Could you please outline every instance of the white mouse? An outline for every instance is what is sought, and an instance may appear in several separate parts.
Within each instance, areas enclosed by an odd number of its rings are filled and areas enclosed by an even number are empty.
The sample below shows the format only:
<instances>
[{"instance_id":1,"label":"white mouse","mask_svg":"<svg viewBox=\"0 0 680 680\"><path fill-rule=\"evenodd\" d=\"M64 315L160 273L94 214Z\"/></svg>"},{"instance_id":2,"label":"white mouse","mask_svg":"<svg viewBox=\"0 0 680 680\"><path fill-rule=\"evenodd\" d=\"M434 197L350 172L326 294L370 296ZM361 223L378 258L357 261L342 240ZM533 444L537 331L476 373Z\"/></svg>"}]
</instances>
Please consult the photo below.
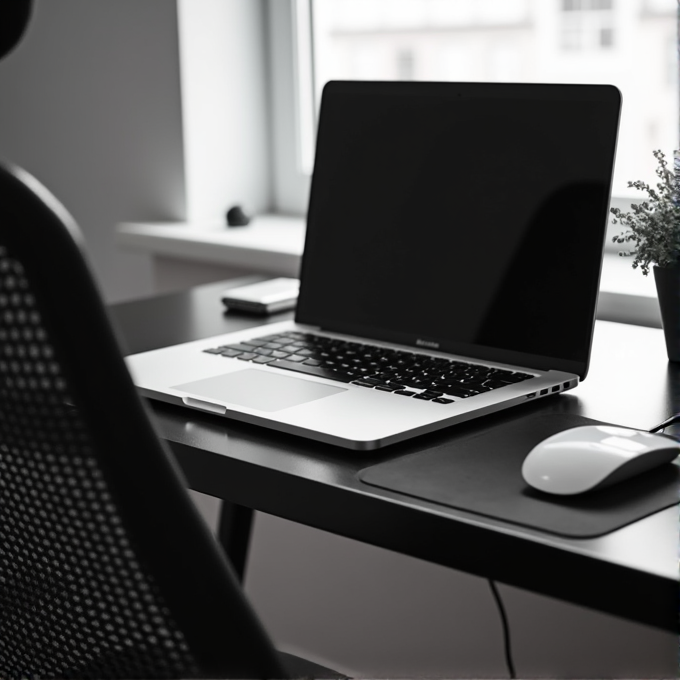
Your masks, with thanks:
<instances>
[{"instance_id":1,"label":"white mouse","mask_svg":"<svg viewBox=\"0 0 680 680\"><path fill-rule=\"evenodd\" d=\"M534 447L523 463L522 474L526 482L531 486L547 493L563 495L577 494L611 485L673 460L680 454L680 443L669 436L614 426L597 425L576 427L551 436Z\"/></svg>"}]
</instances>

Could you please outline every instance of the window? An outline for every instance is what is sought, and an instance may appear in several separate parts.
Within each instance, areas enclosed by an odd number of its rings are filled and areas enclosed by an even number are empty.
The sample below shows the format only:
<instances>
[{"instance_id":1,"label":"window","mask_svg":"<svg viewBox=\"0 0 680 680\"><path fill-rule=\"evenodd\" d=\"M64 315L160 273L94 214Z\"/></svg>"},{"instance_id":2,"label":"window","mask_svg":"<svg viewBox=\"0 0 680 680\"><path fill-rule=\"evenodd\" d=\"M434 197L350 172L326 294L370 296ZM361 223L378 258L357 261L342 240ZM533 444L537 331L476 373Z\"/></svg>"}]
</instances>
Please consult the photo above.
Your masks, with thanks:
<instances>
[{"instance_id":1,"label":"window","mask_svg":"<svg viewBox=\"0 0 680 680\"><path fill-rule=\"evenodd\" d=\"M677 0L443 0L292 0L293 6L304 13L304 20L296 25L299 47L308 46L298 63L312 63L310 78L298 77L298 114L303 127L297 127L296 171L309 175L313 164L314 119L323 84L330 79L393 79L567 82L605 82L615 84L623 93L624 101L613 195L629 199L638 195L626 186L629 180L641 179L654 183L656 162L651 152L658 147L670 155L678 145Z\"/></svg>"},{"instance_id":2,"label":"window","mask_svg":"<svg viewBox=\"0 0 680 680\"><path fill-rule=\"evenodd\" d=\"M562 10L559 17L560 45L566 51L593 51L613 48L614 44L614 29L613 25L615 17L613 0L562 0Z\"/></svg>"},{"instance_id":3,"label":"window","mask_svg":"<svg viewBox=\"0 0 680 680\"><path fill-rule=\"evenodd\" d=\"M613 83L622 90L624 102L617 155L612 204L625 209L642 195L626 186L629 180L642 179L654 185L656 164L651 150L663 149L669 158L678 145L678 79L677 0L269 0L269 33L272 77L274 210L302 215L306 212L313 159L316 118L322 86L329 79L401 79ZM658 314L652 277L644 277L615 255L617 246L607 239L607 247L613 255L604 262L601 299L612 299L604 318L650 324Z\"/></svg>"}]
</instances>

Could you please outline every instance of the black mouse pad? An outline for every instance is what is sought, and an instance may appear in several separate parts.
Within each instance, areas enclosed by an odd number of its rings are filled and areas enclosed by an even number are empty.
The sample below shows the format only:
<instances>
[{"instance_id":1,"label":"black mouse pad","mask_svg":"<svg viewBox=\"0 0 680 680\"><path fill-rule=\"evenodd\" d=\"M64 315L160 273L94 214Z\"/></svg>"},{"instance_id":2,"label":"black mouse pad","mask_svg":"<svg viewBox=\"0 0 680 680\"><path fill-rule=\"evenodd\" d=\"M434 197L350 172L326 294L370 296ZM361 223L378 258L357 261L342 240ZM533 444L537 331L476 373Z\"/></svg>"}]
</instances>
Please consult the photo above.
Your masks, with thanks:
<instances>
[{"instance_id":1,"label":"black mouse pad","mask_svg":"<svg viewBox=\"0 0 680 680\"><path fill-rule=\"evenodd\" d=\"M525 457L534 446L549 436L576 426L605 424L579 415L565 414L545 414L520 419L499 425L491 429L482 427L457 439L431 449L366 468L358 473L361 482L462 510L572 538L583 538L603 535L679 502L680 468L677 464L667 464L619 484L575 496L554 496L533 489L522 479L521 468Z\"/></svg>"}]
</instances>

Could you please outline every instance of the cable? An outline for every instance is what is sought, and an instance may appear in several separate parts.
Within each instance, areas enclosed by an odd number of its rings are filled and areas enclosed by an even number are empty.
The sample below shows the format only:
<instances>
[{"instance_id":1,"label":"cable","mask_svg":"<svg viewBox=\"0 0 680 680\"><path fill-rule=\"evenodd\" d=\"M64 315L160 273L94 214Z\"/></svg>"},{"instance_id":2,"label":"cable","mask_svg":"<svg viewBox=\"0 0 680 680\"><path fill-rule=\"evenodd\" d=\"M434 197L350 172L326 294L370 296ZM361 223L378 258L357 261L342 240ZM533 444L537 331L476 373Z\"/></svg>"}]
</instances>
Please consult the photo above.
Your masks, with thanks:
<instances>
[{"instance_id":1,"label":"cable","mask_svg":"<svg viewBox=\"0 0 680 680\"><path fill-rule=\"evenodd\" d=\"M651 433L656 432L679 422L680 422L680 413L676 413L676 414L670 417L664 421L648 431Z\"/></svg>"},{"instance_id":2,"label":"cable","mask_svg":"<svg viewBox=\"0 0 680 680\"><path fill-rule=\"evenodd\" d=\"M500 614L503 631L505 659L509 677L514 680L516 676L512 654L509 624L502 600L496 584L492 579L487 579ZM648 431L653 433L680 422L680 413L676 413L658 425Z\"/></svg>"},{"instance_id":3,"label":"cable","mask_svg":"<svg viewBox=\"0 0 680 680\"><path fill-rule=\"evenodd\" d=\"M498 608L502 624L503 632L505 659L509 677L514 680L516 676L512 655L510 634L508 621L504 606L497 587L493 580L488 579L489 584L495 601Z\"/></svg>"}]
</instances>

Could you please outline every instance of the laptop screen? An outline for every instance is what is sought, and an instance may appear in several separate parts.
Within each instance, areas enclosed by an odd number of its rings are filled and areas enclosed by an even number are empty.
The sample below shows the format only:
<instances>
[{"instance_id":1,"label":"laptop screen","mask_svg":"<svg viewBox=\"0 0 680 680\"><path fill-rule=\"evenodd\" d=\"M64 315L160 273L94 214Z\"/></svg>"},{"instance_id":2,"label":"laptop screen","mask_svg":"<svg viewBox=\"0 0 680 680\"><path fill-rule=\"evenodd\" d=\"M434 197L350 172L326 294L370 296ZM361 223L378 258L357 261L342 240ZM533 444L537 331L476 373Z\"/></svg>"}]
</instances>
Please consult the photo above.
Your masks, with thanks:
<instances>
[{"instance_id":1,"label":"laptop screen","mask_svg":"<svg viewBox=\"0 0 680 680\"><path fill-rule=\"evenodd\" d=\"M322 100L296 321L333 331L542 368L557 368L585 374L591 343L613 169L621 95L613 86L456 83L331 82L326 85Z\"/></svg>"}]
</instances>

